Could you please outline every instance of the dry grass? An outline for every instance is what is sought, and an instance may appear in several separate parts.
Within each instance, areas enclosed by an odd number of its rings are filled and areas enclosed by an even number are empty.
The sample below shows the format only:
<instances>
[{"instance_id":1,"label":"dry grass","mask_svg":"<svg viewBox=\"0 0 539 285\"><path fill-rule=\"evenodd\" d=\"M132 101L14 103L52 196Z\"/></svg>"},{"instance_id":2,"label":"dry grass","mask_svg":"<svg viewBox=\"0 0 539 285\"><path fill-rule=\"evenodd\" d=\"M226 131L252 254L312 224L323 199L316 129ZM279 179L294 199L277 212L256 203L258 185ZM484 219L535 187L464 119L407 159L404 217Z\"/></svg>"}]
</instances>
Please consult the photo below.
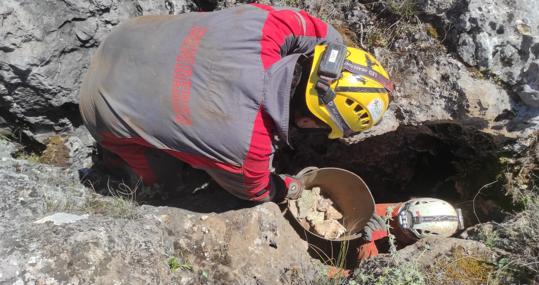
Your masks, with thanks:
<instances>
[{"instance_id":1,"label":"dry grass","mask_svg":"<svg viewBox=\"0 0 539 285\"><path fill-rule=\"evenodd\" d=\"M65 167L69 165L70 157L70 150L65 144L64 138L59 135L55 135L47 139L46 146L45 150L41 153L33 152L26 152L22 150L16 153L15 155L17 159L25 160L31 163L42 163L61 167Z\"/></svg>"},{"instance_id":2,"label":"dry grass","mask_svg":"<svg viewBox=\"0 0 539 285\"><path fill-rule=\"evenodd\" d=\"M496 264L496 269L489 277L489 284L524 283L539 282L539 151L539 140L535 136L526 150L519 153L517 157L501 157L502 162L505 166L502 177L507 195L512 196L514 207L520 211L515 213L504 223L490 223L479 225L475 238L481 241L498 253L500 257Z\"/></svg>"},{"instance_id":3,"label":"dry grass","mask_svg":"<svg viewBox=\"0 0 539 285\"><path fill-rule=\"evenodd\" d=\"M427 284L461 284L465 285L470 284L488 284L491 276L496 270L496 266L488 256L478 256L468 251L462 247L458 246L453 248L445 255L437 257L432 264L423 269L424 273L427 277Z\"/></svg>"},{"instance_id":4,"label":"dry grass","mask_svg":"<svg viewBox=\"0 0 539 285\"><path fill-rule=\"evenodd\" d=\"M385 8L390 12L400 18L407 20L415 18L418 14L416 0L385 0L381 3L385 4Z\"/></svg>"},{"instance_id":5,"label":"dry grass","mask_svg":"<svg viewBox=\"0 0 539 285\"><path fill-rule=\"evenodd\" d=\"M424 274L413 261L401 263L393 259L389 262L378 259L370 259L363 262L360 266L354 273L353 277L348 282L349 285L369 284L380 285L390 284L409 285L421 285L426 284L426 280Z\"/></svg>"},{"instance_id":6,"label":"dry grass","mask_svg":"<svg viewBox=\"0 0 539 285\"><path fill-rule=\"evenodd\" d=\"M65 145L65 141L60 135L56 135L49 138L47 142L46 148L43 152L39 158L39 162L52 165L63 167L68 166L70 158L69 151L68 147Z\"/></svg>"},{"instance_id":7,"label":"dry grass","mask_svg":"<svg viewBox=\"0 0 539 285\"><path fill-rule=\"evenodd\" d=\"M94 193L88 201L86 205L85 211L94 214L100 214L117 218L121 218L132 219L137 217L137 213L136 209L137 205L136 200L136 195L138 187L132 188L123 183L112 185L108 179L107 183L107 187L110 197L102 196L98 194Z\"/></svg>"},{"instance_id":8,"label":"dry grass","mask_svg":"<svg viewBox=\"0 0 539 285\"><path fill-rule=\"evenodd\" d=\"M95 214L107 216L115 218L132 219L138 217L137 208L137 204L135 201L136 191L130 188L126 184L112 186L108 185L109 196L103 196L94 192L82 197L70 193L74 190L67 187L62 195L56 197L50 196L45 196L44 199L46 209L48 213L57 212L73 212Z\"/></svg>"}]
</instances>

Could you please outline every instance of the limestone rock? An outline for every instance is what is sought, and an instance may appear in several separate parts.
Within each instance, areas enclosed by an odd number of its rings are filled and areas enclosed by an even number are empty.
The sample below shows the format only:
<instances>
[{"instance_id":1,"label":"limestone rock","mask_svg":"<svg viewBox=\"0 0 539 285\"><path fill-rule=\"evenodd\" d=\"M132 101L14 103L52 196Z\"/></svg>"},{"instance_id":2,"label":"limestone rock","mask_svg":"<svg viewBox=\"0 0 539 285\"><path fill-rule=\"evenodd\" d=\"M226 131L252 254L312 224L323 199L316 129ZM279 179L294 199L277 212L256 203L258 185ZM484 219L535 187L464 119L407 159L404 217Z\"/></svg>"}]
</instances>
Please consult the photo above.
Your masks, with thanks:
<instances>
[{"instance_id":1,"label":"limestone rock","mask_svg":"<svg viewBox=\"0 0 539 285\"><path fill-rule=\"evenodd\" d=\"M529 66L522 74L522 76L519 95L522 100L528 105L537 108L539 107L539 59L535 59ZM537 51L539 54L539 44L537 47Z\"/></svg>"},{"instance_id":2,"label":"limestone rock","mask_svg":"<svg viewBox=\"0 0 539 285\"><path fill-rule=\"evenodd\" d=\"M488 69L508 83L514 85L520 80L523 71L538 54L533 52L539 45L539 40L533 37L539 35L539 14L534 0L511 1L483 0L474 0L469 3L466 11L461 15L457 24L459 35L458 52L469 64Z\"/></svg>"},{"instance_id":3,"label":"limestone rock","mask_svg":"<svg viewBox=\"0 0 539 285\"><path fill-rule=\"evenodd\" d=\"M331 200L329 199L319 199L317 205L317 211L322 212L327 212L328 210L332 205L333 204Z\"/></svg>"},{"instance_id":4,"label":"limestone rock","mask_svg":"<svg viewBox=\"0 0 539 285\"><path fill-rule=\"evenodd\" d=\"M326 220L321 222L314 225L314 231L320 235L327 239L336 239L340 237L344 234L346 233L346 228L336 220Z\"/></svg>"},{"instance_id":5,"label":"limestone rock","mask_svg":"<svg viewBox=\"0 0 539 285\"><path fill-rule=\"evenodd\" d=\"M80 215L71 214L62 212L58 212L48 216L47 216L36 221L33 223L39 224L48 223L46 222L51 222L55 225L60 225L72 223L82 220L86 219L88 218L88 214Z\"/></svg>"},{"instance_id":6,"label":"limestone rock","mask_svg":"<svg viewBox=\"0 0 539 285\"><path fill-rule=\"evenodd\" d=\"M326 218L329 220L340 220L344 217L343 216L335 207L331 206L327 208L326 213Z\"/></svg>"},{"instance_id":7,"label":"limestone rock","mask_svg":"<svg viewBox=\"0 0 539 285\"><path fill-rule=\"evenodd\" d=\"M539 59L539 13L536 7L537 3L533 0L516 1L484 0L460 1L424 0L419 3L420 9L430 16L435 16L444 23L449 32L447 39L456 49L459 55L465 62L495 76L510 86L512 90L518 94L527 105L534 107L538 106L537 100L539 89L536 84L527 84L537 80L537 72L530 81L528 70L533 70L533 63Z\"/></svg>"},{"instance_id":8,"label":"limestone rock","mask_svg":"<svg viewBox=\"0 0 539 285\"><path fill-rule=\"evenodd\" d=\"M136 16L154 14L177 14L189 11L193 5L189 0L143 1L111 0L87 1L80 0L56 1L4 0L0 6L0 14L3 22L0 28L0 100L0 110L4 118L26 130L27 135L41 142L50 135L59 132L69 132L81 124L77 105L79 85L88 66L92 53L112 28L125 20Z\"/></svg>"},{"instance_id":9,"label":"limestone rock","mask_svg":"<svg viewBox=\"0 0 539 285\"><path fill-rule=\"evenodd\" d=\"M315 213L316 212L317 202L319 198L319 196L320 190L315 187L311 191L307 190L302 192L301 197L297 200L298 214L297 218L306 218Z\"/></svg>"},{"instance_id":10,"label":"limestone rock","mask_svg":"<svg viewBox=\"0 0 539 285\"><path fill-rule=\"evenodd\" d=\"M0 237L0 284L221 284L225 283L238 284L290 284L294 282L312 283L323 267L307 255L307 244L302 240L283 217L277 205L272 203L220 213L205 213L170 207L139 206L110 197L101 197L79 184L75 171L37 163L33 164L11 158L12 144L0 139ZM171 270L167 262L172 256L192 269Z\"/></svg>"},{"instance_id":11,"label":"limestone rock","mask_svg":"<svg viewBox=\"0 0 539 285\"><path fill-rule=\"evenodd\" d=\"M306 218L309 223L314 226L323 222L324 222L325 218L325 213L323 212L314 211L309 215Z\"/></svg>"},{"instance_id":12,"label":"limestone rock","mask_svg":"<svg viewBox=\"0 0 539 285\"><path fill-rule=\"evenodd\" d=\"M301 197L290 205L289 208L291 212L298 220L303 227L308 230L314 230L314 232L328 239L336 239L343 235L346 231L346 229L340 222L343 216L334 206L332 201L321 194L321 190L318 186L311 189L307 189L303 191Z\"/></svg>"}]
</instances>

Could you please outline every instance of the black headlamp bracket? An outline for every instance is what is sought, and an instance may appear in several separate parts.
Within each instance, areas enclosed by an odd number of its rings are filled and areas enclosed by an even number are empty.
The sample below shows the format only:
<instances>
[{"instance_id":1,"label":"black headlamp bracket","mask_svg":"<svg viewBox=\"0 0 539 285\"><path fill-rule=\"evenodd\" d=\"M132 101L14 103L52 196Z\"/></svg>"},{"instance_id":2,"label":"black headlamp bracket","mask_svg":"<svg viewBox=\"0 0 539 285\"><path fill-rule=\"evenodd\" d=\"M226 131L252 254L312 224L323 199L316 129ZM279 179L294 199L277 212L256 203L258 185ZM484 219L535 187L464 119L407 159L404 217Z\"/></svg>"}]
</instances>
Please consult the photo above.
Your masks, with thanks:
<instances>
[{"instance_id":1,"label":"black headlamp bracket","mask_svg":"<svg viewBox=\"0 0 539 285\"><path fill-rule=\"evenodd\" d=\"M331 87L332 82L341 77L341 76L348 51L345 45L336 43L329 43L326 48L322 56L319 64L317 73L318 77L315 88L319 91L319 99L325 106L334 100L335 94Z\"/></svg>"},{"instance_id":2,"label":"black headlamp bracket","mask_svg":"<svg viewBox=\"0 0 539 285\"><path fill-rule=\"evenodd\" d=\"M346 46L336 43L329 43L325 50L318 67L317 73L318 77L315 87L317 89L320 102L325 106L333 119L344 135L349 135L352 131L338 110L334 102L336 95L331 86L332 82L340 78L341 76L348 51Z\"/></svg>"},{"instance_id":3,"label":"black headlamp bracket","mask_svg":"<svg viewBox=\"0 0 539 285\"><path fill-rule=\"evenodd\" d=\"M319 79L316 83L316 89L318 90L319 98L322 104L326 105L333 101L334 100L336 95L332 89L331 88L331 82L325 79L319 77Z\"/></svg>"},{"instance_id":4,"label":"black headlamp bracket","mask_svg":"<svg viewBox=\"0 0 539 285\"><path fill-rule=\"evenodd\" d=\"M340 44L334 43L330 43L326 48L322 57L319 64L318 71L318 76L333 80L340 78L348 52L346 46Z\"/></svg>"}]
</instances>

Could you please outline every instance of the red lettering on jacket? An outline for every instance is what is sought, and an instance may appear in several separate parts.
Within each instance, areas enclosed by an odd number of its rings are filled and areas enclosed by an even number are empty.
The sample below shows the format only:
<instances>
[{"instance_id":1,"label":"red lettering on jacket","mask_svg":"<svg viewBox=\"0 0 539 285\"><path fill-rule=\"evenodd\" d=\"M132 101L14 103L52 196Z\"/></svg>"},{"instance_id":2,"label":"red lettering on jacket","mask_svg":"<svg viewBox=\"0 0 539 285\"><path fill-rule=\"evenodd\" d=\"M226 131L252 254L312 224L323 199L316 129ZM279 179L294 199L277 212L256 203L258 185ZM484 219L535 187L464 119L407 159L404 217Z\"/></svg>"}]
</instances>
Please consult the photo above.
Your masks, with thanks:
<instances>
[{"instance_id":1,"label":"red lettering on jacket","mask_svg":"<svg viewBox=\"0 0 539 285\"><path fill-rule=\"evenodd\" d=\"M192 125L191 111L189 105L191 88L191 79L193 72L193 66L196 61L196 56L201 40L207 31L206 27L193 26L185 37L180 45L178 54L176 57L176 61L174 71L171 96L172 106L176 123L184 125Z\"/></svg>"}]
</instances>

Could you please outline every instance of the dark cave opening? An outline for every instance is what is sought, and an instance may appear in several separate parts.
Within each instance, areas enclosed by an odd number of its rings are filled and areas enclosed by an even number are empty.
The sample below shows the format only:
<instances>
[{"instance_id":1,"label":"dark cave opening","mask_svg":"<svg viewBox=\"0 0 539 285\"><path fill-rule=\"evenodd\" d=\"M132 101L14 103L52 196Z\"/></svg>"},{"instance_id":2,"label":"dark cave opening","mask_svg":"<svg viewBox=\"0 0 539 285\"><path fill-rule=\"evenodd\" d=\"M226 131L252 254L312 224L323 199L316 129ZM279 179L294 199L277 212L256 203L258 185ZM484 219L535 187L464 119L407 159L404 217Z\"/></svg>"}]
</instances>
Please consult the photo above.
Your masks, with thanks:
<instances>
[{"instance_id":1,"label":"dark cave opening","mask_svg":"<svg viewBox=\"0 0 539 285\"><path fill-rule=\"evenodd\" d=\"M370 138L359 143L347 145L339 141L329 141L323 134L294 135L291 140L293 149L285 147L276 153L277 172L294 174L306 166L329 167L340 167L356 173L367 183L377 203L402 202L414 197L431 197L445 200L463 211L465 228L481 222L492 221L501 221L511 209L510 199L506 194L498 175L503 171L499 159L504 141L471 127L467 127L453 122L428 122L420 126L402 126L393 132ZM354 268L357 262L355 248L360 244L360 240L353 240L343 246L343 242L333 242L312 236L295 223L291 222L299 235L309 243L309 254L314 258L321 259L325 262L336 263L343 252L347 259L346 268ZM385 252L390 247L386 239L376 243L381 252ZM482 187L490 184L493 187Z\"/></svg>"},{"instance_id":2,"label":"dark cave opening","mask_svg":"<svg viewBox=\"0 0 539 285\"><path fill-rule=\"evenodd\" d=\"M502 143L496 138L479 130L452 122L431 122L421 126L401 126L395 131L371 138L359 143L348 145L338 141L329 141L322 135L311 134L293 136L291 141L293 148L283 148L276 154L277 172L294 174L304 167L310 166L325 167L340 167L354 172L364 179L371 191L377 203L402 202L414 197L431 197L443 199L462 209L465 216L465 224L469 226L478 223L476 214L480 221L490 220L501 221L509 205L508 200L499 183L480 195L476 195L481 187L496 180L501 168L498 157Z\"/></svg>"}]
</instances>

